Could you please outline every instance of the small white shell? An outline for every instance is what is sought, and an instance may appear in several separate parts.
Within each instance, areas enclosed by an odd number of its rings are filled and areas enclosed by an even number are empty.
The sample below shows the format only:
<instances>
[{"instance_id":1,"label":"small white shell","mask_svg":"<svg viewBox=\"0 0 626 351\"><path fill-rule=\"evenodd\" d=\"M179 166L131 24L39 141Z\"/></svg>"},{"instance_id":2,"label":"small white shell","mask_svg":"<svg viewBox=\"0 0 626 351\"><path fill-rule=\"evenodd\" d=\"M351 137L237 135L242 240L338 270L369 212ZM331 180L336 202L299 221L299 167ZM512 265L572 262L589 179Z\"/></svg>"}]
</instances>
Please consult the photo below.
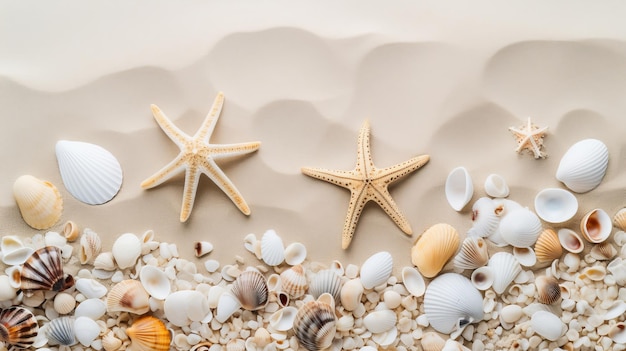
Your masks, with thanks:
<instances>
[{"instance_id":1,"label":"small white shell","mask_svg":"<svg viewBox=\"0 0 626 351\"><path fill-rule=\"evenodd\" d=\"M20 249L24 247L23 243L17 236L13 235L7 235L3 236L0 243L0 247L3 255L6 255L18 249Z\"/></svg>"},{"instance_id":2,"label":"small white shell","mask_svg":"<svg viewBox=\"0 0 626 351\"><path fill-rule=\"evenodd\" d=\"M292 328L296 316L298 311L295 307L290 306L280 309L272 314L269 319L269 323L272 327L274 329L278 331L286 331Z\"/></svg>"},{"instance_id":3,"label":"small white shell","mask_svg":"<svg viewBox=\"0 0 626 351\"><path fill-rule=\"evenodd\" d=\"M472 180L466 168L462 167L457 167L450 172L446 180L445 187L445 194L448 202L455 211L461 211L472 198L474 190Z\"/></svg>"},{"instance_id":4,"label":"small white shell","mask_svg":"<svg viewBox=\"0 0 626 351\"><path fill-rule=\"evenodd\" d=\"M459 251L454 259L454 266L461 269L474 269L483 266L488 262L489 258L488 246L484 239L480 237L475 237L468 236L464 240Z\"/></svg>"},{"instance_id":5,"label":"small white shell","mask_svg":"<svg viewBox=\"0 0 626 351\"><path fill-rule=\"evenodd\" d=\"M619 322L614 325L613 325L609 331L608 335L614 343L622 344L626 343L626 323L624 322Z\"/></svg>"},{"instance_id":6,"label":"small white shell","mask_svg":"<svg viewBox=\"0 0 626 351\"><path fill-rule=\"evenodd\" d=\"M335 300L339 302L340 298L341 289L343 285L343 282L341 278L334 270L330 269L320 271L313 276L309 285L308 293L312 295L316 299L324 293L328 293L332 295Z\"/></svg>"},{"instance_id":7,"label":"small white shell","mask_svg":"<svg viewBox=\"0 0 626 351\"><path fill-rule=\"evenodd\" d=\"M364 290L363 286L360 279L356 278L348 281L344 284L341 290L340 297L341 303L345 310L349 311L353 311L359 306Z\"/></svg>"},{"instance_id":8,"label":"small white shell","mask_svg":"<svg viewBox=\"0 0 626 351\"><path fill-rule=\"evenodd\" d=\"M425 282L422 276L416 268L406 266L401 270L402 278L404 285L411 295L418 297L422 296L425 292L426 288Z\"/></svg>"},{"instance_id":9,"label":"small white shell","mask_svg":"<svg viewBox=\"0 0 626 351\"><path fill-rule=\"evenodd\" d=\"M391 254L385 251L381 251L371 256L365 261L361 267L360 274L361 282L365 289L371 289L386 282L392 273L393 265L393 259Z\"/></svg>"},{"instance_id":10,"label":"small white shell","mask_svg":"<svg viewBox=\"0 0 626 351\"><path fill-rule=\"evenodd\" d=\"M508 213L501 219L499 227L500 235L506 242L515 247L530 247L535 243L542 230L541 222L536 214L526 208L520 208L512 211Z\"/></svg>"},{"instance_id":11,"label":"small white shell","mask_svg":"<svg viewBox=\"0 0 626 351\"><path fill-rule=\"evenodd\" d=\"M521 306L517 305L508 305L503 307L500 313L502 320L506 323L514 323L518 321L522 316L523 314L523 310Z\"/></svg>"},{"instance_id":12,"label":"small white shell","mask_svg":"<svg viewBox=\"0 0 626 351\"><path fill-rule=\"evenodd\" d=\"M106 312L106 306L105 302L98 298L91 298L81 302L76 308L74 315L76 317L80 317L82 316L97 320L103 316Z\"/></svg>"},{"instance_id":13,"label":"small white shell","mask_svg":"<svg viewBox=\"0 0 626 351\"><path fill-rule=\"evenodd\" d=\"M622 315L626 312L626 302L625 302L621 300L617 300L613 302L613 303L606 311L606 312L603 317L605 320L609 320L620 317Z\"/></svg>"},{"instance_id":14,"label":"small white shell","mask_svg":"<svg viewBox=\"0 0 626 351\"><path fill-rule=\"evenodd\" d=\"M60 292L55 296L53 305L55 310L60 314L68 314L73 311L76 305L76 301L74 297L70 294L64 292Z\"/></svg>"},{"instance_id":15,"label":"small white shell","mask_svg":"<svg viewBox=\"0 0 626 351\"><path fill-rule=\"evenodd\" d=\"M3 255L2 258L3 263L10 265L20 265L26 262L26 261L34 252L33 248L27 247L21 247Z\"/></svg>"},{"instance_id":16,"label":"small white shell","mask_svg":"<svg viewBox=\"0 0 626 351\"><path fill-rule=\"evenodd\" d=\"M87 317L77 317L74 322L74 328L75 334L77 341L81 343L84 347L89 347L94 340L99 336L100 332L100 326L93 320Z\"/></svg>"},{"instance_id":17,"label":"small white shell","mask_svg":"<svg viewBox=\"0 0 626 351\"><path fill-rule=\"evenodd\" d=\"M272 266L276 266L280 264L284 261L285 257L284 251L285 251L282 239L279 237L275 231L270 229L265 232L261 239L261 253L262 259L267 265Z\"/></svg>"},{"instance_id":18,"label":"small white shell","mask_svg":"<svg viewBox=\"0 0 626 351\"><path fill-rule=\"evenodd\" d=\"M584 243L582 239L577 233L570 229L566 228L562 228L558 230L558 237L562 247L568 251L572 253L579 253L583 251L584 247Z\"/></svg>"},{"instance_id":19,"label":"small white shell","mask_svg":"<svg viewBox=\"0 0 626 351\"><path fill-rule=\"evenodd\" d=\"M164 271L157 267L149 265L146 265L141 268L139 276L141 282L145 290L153 297L159 300L164 300L170 294L171 288L171 284L169 279L167 275Z\"/></svg>"},{"instance_id":20,"label":"small white shell","mask_svg":"<svg viewBox=\"0 0 626 351\"><path fill-rule=\"evenodd\" d=\"M116 239L114 243L111 251L116 262L119 268L123 269L128 268L134 266L141 253L142 245L140 240L135 234L129 233L125 233Z\"/></svg>"},{"instance_id":21,"label":"small white shell","mask_svg":"<svg viewBox=\"0 0 626 351\"><path fill-rule=\"evenodd\" d=\"M83 142L61 140L57 142L55 149L60 173L66 188L75 198L87 204L96 205L108 202L118 193L121 188L123 176L120 164L116 158L107 150L97 145Z\"/></svg>"},{"instance_id":22,"label":"small white shell","mask_svg":"<svg viewBox=\"0 0 626 351\"><path fill-rule=\"evenodd\" d=\"M563 323L559 317L547 311L538 311L533 313L531 317L531 326L536 333L541 336L551 341L555 341L560 338L563 334L566 327Z\"/></svg>"},{"instance_id":23,"label":"small white shell","mask_svg":"<svg viewBox=\"0 0 626 351\"><path fill-rule=\"evenodd\" d=\"M502 294L510 284L521 271L521 267L517 259L512 254L505 252L496 252L489 260L488 267L492 268L495 274L493 284L494 291L498 294Z\"/></svg>"},{"instance_id":24,"label":"small white shell","mask_svg":"<svg viewBox=\"0 0 626 351\"><path fill-rule=\"evenodd\" d=\"M605 241L611 234L613 226L611 218L606 211L599 209L593 209L586 214L581 221L580 228L582 234L584 238L593 243L600 243Z\"/></svg>"},{"instance_id":25,"label":"small white shell","mask_svg":"<svg viewBox=\"0 0 626 351\"><path fill-rule=\"evenodd\" d=\"M209 253L213 250L213 244L207 241L196 241L194 244L194 252L196 257L201 257Z\"/></svg>"},{"instance_id":26,"label":"small white shell","mask_svg":"<svg viewBox=\"0 0 626 351\"><path fill-rule=\"evenodd\" d=\"M97 233L92 230L88 228L85 228L82 235L80 239L80 251L79 256L81 264L89 264L93 263L96 257L100 254L101 248L101 240Z\"/></svg>"},{"instance_id":27,"label":"small white shell","mask_svg":"<svg viewBox=\"0 0 626 351\"><path fill-rule=\"evenodd\" d=\"M387 309L378 310L368 313L363 319L363 325L372 333L381 333L386 332L396 325L397 319L396 313L392 311Z\"/></svg>"},{"instance_id":28,"label":"small white shell","mask_svg":"<svg viewBox=\"0 0 626 351\"><path fill-rule=\"evenodd\" d=\"M294 265L301 264L306 259L307 253L306 247L303 243L295 242L288 245L285 249L284 255L285 257L285 262L290 265Z\"/></svg>"},{"instance_id":29,"label":"small white shell","mask_svg":"<svg viewBox=\"0 0 626 351\"><path fill-rule=\"evenodd\" d=\"M490 196L496 198L503 198L509 196L509 188L504 178L497 174L489 174L486 179L484 185L485 192Z\"/></svg>"},{"instance_id":30,"label":"small white shell","mask_svg":"<svg viewBox=\"0 0 626 351\"><path fill-rule=\"evenodd\" d=\"M556 174L557 180L561 181L571 190L578 193L584 193L593 189L599 185L603 178L607 169L609 156L608 149L604 143L596 139L586 139L578 142L571 146L566 152L561 159Z\"/></svg>"},{"instance_id":31,"label":"small white shell","mask_svg":"<svg viewBox=\"0 0 626 351\"><path fill-rule=\"evenodd\" d=\"M490 288L493 284L495 276L494 270L488 266L484 266L476 269L472 272L471 279L473 286L479 290L486 290Z\"/></svg>"},{"instance_id":32,"label":"small white shell","mask_svg":"<svg viewBox=\"0 0 626 351\"><path fill-rule=\"evenodd\" d=\"M523 248L518 247L514 247L513 249L513 253L514 255L522 266L530 267L534 265L537 261L536 255L533 249L529 247Z\"/></svg>"},{"instance_id":33,"label":"small white shell","mask_svg":"<svg viewBox=\"0 0 626 351\"><path fill-rule=\"evenodd\" d=\"M575 215L578 209L578 202L575 196L570 192L564 189L558 188L547 188L542 190L535 196L534 203L535 210L538 216L545 221L551 223L562 223L567 221Z\"/></svg>"},{"instance_id":34,"label":"small white shell","mask_svg":"<svg viewBox=\"0 0 626 351\"><path fill-rule=\"evenodd\" d=\"M116 268L115 261L112 252L101 252L95 259L93 264L95 269L97 269L107 271L114 271Z\"/></svg>"},{"instance_id":35,"label":"small white shell","mask_svg":"<svg viewBox=\"0 0 626 351\"><path fill-rule=\"evenodd\" d=\"M182 290L171 293L165 300L163 308L165 316L169 322L176 326L182 327L190 324L193 322L201 322L210 312L208 300L202 293L194 290Z\"/></svg>"}]
</instances>

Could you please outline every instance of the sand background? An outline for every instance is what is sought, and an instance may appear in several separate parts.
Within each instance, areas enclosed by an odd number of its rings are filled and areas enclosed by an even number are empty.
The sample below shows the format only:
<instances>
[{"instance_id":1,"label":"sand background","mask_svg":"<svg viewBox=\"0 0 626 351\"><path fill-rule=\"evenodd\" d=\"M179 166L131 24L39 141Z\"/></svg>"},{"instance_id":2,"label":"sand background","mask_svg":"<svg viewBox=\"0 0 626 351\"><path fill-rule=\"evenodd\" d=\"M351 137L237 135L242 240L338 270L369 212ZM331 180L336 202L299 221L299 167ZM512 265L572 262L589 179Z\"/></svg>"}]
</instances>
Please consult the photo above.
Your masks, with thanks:
<instances>
[{"instance_id":1,"label":"sand background","mask_svg":"<svg viewBox=\"0 0 626 351\"><path fill-rule=\"evenodd\" d=\"M534 195L543 188L563 186L554 177L561 156L574 142L591 137L603 140L611 151L608 172L599 188L578 196L580 208L576 217L565 225L575 229L582 214L598 206L612 214L626 204L626 98L626 27L624 2L462 2L298 2L164 2L1 1L0 6L0 143L0 234L31 235L37 233L22 221L12 195L12 183L26 173L55 183L64 196L65 208L61 221L51 229L59 231L67 219L100 233L107 251L118 234L154 229L158 240L178 243L181 256L192 259L192 241L209 240L216 247L209 257L230 264L238 253L252 266L260 262L243 248L244 235L274 228L287 244L298 240L307 246L310 260L329 263L334 259L358 265L378 250L393 252L396 271L410 264L409 248L419 233L436 223L449 222L463 234L470 228L470 204L459 214L446 203L443 188L448 171L463 165L471 172L475 188L474 200L484 195L482 184L489 173L504 175L511 189L510 198L532 208ZM218 144L261 140L259 152L219 164L243 194L251 208L251 217L243 215L206 176L200 182L193 213L187 223L179 223L183 175L147 192L138 185L177 155L178 150L154 122L149 106L156 103L185 133L194 134L219 91L224 91L227 100L211 141ZM301 166L349 170L355 165L357 133L366 118L370 120L373 157L377 167L387 167L421 154L430 154L431 162L389 189L413 228L414 236L405 236L378 206L369 204L362 216L350 249L343 251L340 238L350 192L300 174ZM53 147L61 139L93 142L113 152L125 170L121 193L106 205L90 206L75 200L63 187ZM529 115L539 125L550 127L544 146L549 158L540 160L515 153L516 142L507 127L522 125Z\"/></svg>"}]
</instances>

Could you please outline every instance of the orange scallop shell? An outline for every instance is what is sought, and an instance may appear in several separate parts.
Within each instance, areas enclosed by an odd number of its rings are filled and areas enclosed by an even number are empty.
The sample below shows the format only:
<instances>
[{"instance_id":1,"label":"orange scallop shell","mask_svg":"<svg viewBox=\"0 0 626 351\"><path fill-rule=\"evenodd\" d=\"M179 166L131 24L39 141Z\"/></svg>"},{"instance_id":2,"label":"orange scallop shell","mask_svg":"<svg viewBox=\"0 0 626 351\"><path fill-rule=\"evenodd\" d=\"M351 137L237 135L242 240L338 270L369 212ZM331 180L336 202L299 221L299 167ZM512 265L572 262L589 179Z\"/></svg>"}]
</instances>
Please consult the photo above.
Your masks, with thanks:
<instances>
[{"instance_id":1,"label":"orange scallop shell","mask_svg":"<svg viewBox=\"0 0 626 351\"><path fill-rule=\"evenodd\" d=\"M170 333L163 322L157 318L152 316L143 316L134 321L132 325L126 330L126 333L132 341L132 346L133 350L142 351L168 351L169 349L172 338Z\"/></svg>"}]
</instances>

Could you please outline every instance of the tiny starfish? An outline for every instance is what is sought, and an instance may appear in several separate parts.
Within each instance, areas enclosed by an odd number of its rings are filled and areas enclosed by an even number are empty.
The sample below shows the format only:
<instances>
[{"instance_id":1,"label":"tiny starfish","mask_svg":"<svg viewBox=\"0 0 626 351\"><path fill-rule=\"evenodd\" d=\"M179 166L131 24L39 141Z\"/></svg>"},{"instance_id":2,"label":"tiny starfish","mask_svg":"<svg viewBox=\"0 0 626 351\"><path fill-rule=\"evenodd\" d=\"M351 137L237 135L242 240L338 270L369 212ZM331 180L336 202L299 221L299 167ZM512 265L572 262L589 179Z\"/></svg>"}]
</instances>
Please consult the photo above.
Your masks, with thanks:
<instances>
[{"instance_id":1,"label":"tiny starfish","mask_svg":"<svg viewBox=\"0 0 626 351\"><path fill-rule=\"evenodd\" d=\"M518 146L516 150L518 153L525 149L534 153L535 159L548 157L546 153L542 151L543 143L543 139L549 127L540 128L532 123L530 117L529 117L526 125L524 125L519 128L510 127L509 129L514 135L518 143Z\"/></svg>"},{"instance_id":2,"label":"tiny starfish","mask_svg":"<svg viewBox=\"0 0 626 351\"><path fill-rule=\"evenodd\" d=\"M256 151L260 147L260 142L252 142L233 144L210 144L209 140L219 118L224 101L224 95L220 92L215 99L210 111L207 115L200 128L193 137L186 134L173 124L155 104L150 106L155 119L167 136L181 149L177 157L153 175L140 184L143 189L153 188L168 180L183 170L185 171L185 182L182 207L180 217L180 222L185 222L191 214L199 181L200 175L204 173L229 197L242 213L249 215L250 209L240 193L231 181L216 164L216 160L223 158L242 155Z\"/></svg>"},{"instance_id":3,"label":"tiny starfish","mask_svg":"<svg viewBox=\"0 0 626 351\"><path fill-rule=\"evenodd\" d=\"M370 145L370 123L366 120L360 131L358 141L357 159L355 168L349 171L311 168L302 168L303 173L314 178L328 182L350 190L351 196L342 236L342 248L347 249L354 235L359 218L366 203L370 201L376 202L406 235L412 235L412 230L408 222L391 196L388 190L390 184L418 169L429 161L429 155L422 155L390 167L380 169L375 167L372 159Z\"/></svg>"}]
</instances>

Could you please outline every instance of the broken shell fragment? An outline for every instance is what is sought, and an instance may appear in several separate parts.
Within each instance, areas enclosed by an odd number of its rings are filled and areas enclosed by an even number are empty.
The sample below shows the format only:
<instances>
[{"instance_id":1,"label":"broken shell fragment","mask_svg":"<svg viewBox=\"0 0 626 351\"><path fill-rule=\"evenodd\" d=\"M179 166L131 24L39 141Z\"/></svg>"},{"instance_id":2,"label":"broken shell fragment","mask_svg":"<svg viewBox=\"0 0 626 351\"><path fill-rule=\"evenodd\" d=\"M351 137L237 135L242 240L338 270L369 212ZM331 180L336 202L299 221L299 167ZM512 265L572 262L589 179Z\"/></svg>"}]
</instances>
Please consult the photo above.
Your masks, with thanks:
<instances>
[{"instance_id":1,"label":"broken shell fragment","mask_svg":"<svg viewBox=\"0 0 626 351\"><path fill-rule=\"evenodd\" d=\"M193 322L200 322L211 312L209 306L208 299L200 292L193 290L179 290L168 295L163 306L163 310L166 318L169 322L176 326L181 327L187 326Z\"/></svg>"},{"instance_id":2,"label":"broken shell fragment","mask_svg":"<svg viewBox=\"0 0 626 351\"><path fill-rule=\"evenodd\" d=\"M411 253L412 262L426 278L431 278L437 275L442 269L447 262L456 252L459 246L460 240L457 230L449 224L441 223L432 226L423 233L412 248Z\"/></svg>"},{"instance_id":3,"label":"broken shell fragment","mask_svg":"<svg viewBox=\"0 0 626 351\"><path fill-rule=\"evenodd\" d=\"M583 237L592 243L600 243L606 240L610 236L613 226L610 216L603 209L594 209L586 214L581 221L580 228Z\"/></svg>"},{"instance_id":4,"label":"broken shell fragment","mask_svg":"<svg viewBox=\"0 0 626 351\"><path fill-rule=\"evenodd\" d=\"M30 175L23 175L16 180L13 186L13 194L23 219L30 226L36 229L46 229L54 225L59 219L62 213L63 207L63 201L61 195L58 190L52 183L38 179Z\"/></svg>"},{"instance_id":5,"label":"broken shell fragment","mask_svg":"<svg viewBox=\"0 0 626 351\"><path fill-rule=\"evenodd\" d=\"M449 204L456 211L461 211L472 198L474 190L472 180L466 168L462 167L457 167L450 172L446 180L445 187L445 194Z\"/></svg>"},{"instance_id":6,"label":"broken shell fragment","mask_svg":"<svg viewBox=\"0 0 626 351\"><path fill-rule=\"evenodd\" d=\"M488 266L493 269L494 273L493 289L498 294L502 294L513 280L514 280L521 271L521 267L517 259L512 254L505 252L497 252L489 259Z\"/></svg>"},{"instance_id":7,"label":"broken shell fragment","mask_svg":"<svg viewBox=\"0 0 626 351\"><path fill-rule=\"evenodd\" d=\"M597 260L608 260L613 258L617 253L617 249L609 242L605 241L605 242L594 245L590 251L592 257Z\"/></svg>"}]
</instances>

